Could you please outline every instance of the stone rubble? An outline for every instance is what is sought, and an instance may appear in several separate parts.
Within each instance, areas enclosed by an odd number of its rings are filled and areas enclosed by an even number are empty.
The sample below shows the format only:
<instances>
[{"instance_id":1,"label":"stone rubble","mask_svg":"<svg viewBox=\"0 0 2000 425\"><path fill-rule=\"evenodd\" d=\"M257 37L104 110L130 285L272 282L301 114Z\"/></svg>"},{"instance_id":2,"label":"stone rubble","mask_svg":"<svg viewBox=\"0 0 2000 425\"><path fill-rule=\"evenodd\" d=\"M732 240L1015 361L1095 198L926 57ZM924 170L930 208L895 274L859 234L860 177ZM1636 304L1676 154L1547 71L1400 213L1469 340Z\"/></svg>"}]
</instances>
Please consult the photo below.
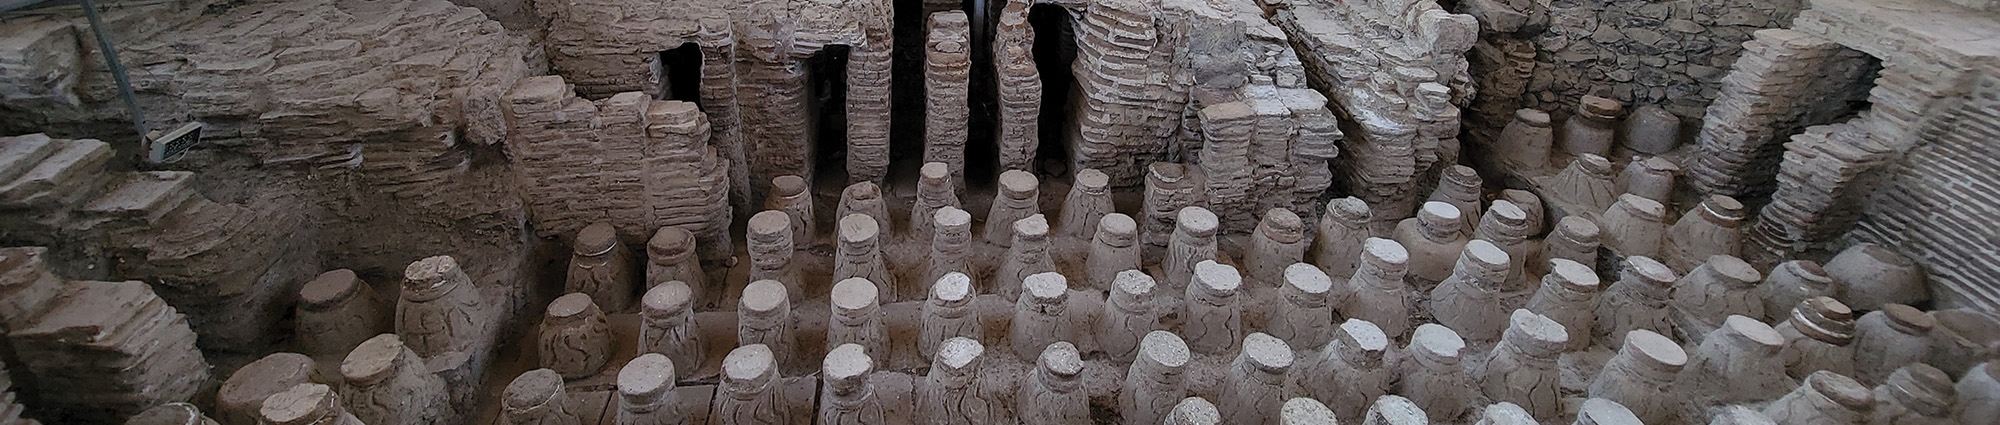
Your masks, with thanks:
<instances>
[{"instance_id":1,"label":"stone rubble","mask_svg":"<svg viewBox=\"0 0 2000 425\"><path fill-rule=\"evenodd\" d=\"M66 284L60 296L47 301L44 312L19 327L11 327L7 337L22 369L34 379L38 408L59 411L78 421L112 423L158 404L193 400L211 378L208 362L194 344L196 336L184 318L142 282L75 282Z\"/></svg>"}]
</instances>

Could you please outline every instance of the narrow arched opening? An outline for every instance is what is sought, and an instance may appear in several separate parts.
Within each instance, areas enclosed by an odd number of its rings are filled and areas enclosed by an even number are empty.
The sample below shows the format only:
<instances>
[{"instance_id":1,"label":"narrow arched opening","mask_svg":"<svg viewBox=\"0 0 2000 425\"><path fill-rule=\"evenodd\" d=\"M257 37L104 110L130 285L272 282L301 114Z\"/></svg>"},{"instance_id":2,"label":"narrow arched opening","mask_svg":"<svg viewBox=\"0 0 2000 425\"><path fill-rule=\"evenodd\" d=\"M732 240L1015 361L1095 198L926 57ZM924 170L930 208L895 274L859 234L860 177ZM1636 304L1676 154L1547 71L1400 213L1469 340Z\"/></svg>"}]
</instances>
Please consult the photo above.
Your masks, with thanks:
<instances>
[{"instance_id":1,"label":"narrow arched opening","mask_svg":"<svg viewBox=\"0 0 2000 425\"><path fill-rule=\"evenodd\" d=\"M846 182L847 131L846 102L848 55L850 51L850 45L827 45L807 58L803 63L808 78L807 91L808 136L812 141L811 161L813 165L815 182Z\"/></svg>"},{"instance_id":2,"label":"narrow arched opening","mask_svg":"<svg viewBox=\"0 0 2000 425\"><path fill-rule=\"evenodd\" d=\"M1073 97L1077 92L1071 66L1077 56L1075 18L1070 11L1060 6L1045 3L1032 6L1029 12L1029 22L1035 33L1035 40L1032 52L1042 84L1042 104L1038 115L1039 139L1036 155L1037 167L1045 174L1061 174L1066 172L1072 153L1072 143L1068 140L1070 123L1076 101Z\"/></svg>"},{"instance_id":3,"label":"narrow arched opening","mask_svg":"<svg viewBox=\"0 0 2000 425\"><path fill-rule=\"evenodd\" d=\"M663 51L658 54L655 71L659 81L658 99L685 101L695 103L698 108L701 104L702 55L697 44L689 41L674 49Z\"/></svg>"}]
</instances>

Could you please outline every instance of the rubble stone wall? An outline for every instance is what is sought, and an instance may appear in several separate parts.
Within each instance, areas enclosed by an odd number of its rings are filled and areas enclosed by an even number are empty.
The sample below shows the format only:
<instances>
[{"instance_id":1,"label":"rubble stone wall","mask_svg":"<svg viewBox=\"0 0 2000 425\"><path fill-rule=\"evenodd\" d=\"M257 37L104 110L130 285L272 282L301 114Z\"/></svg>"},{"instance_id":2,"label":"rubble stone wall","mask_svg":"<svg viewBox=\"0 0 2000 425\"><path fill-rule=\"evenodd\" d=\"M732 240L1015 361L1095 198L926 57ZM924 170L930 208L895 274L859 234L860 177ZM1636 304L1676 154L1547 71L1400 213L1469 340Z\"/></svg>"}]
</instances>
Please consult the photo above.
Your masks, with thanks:
<instances>
[{"instance_id":1,"label":"rubble stone wall","mask_svg":"<svg viewBox=\"0 0 2000 425\"><path fill-rule=\"evenodd\" d=\"M1575 110L1576 102L1586 93L1609 97L1631 105L1659 105L1686 119L1701 119L1708 104L1721 94L1719 84L1755 30L1784 27L1805 6L1802 0L1683 0L1661 1L1637 0L1555 0L1548 3L1548 28L1532 38L1536 51L1533 75L1521 95L1522 106L1550 112L1558 122Z\"/></svg>"}]
</instances>

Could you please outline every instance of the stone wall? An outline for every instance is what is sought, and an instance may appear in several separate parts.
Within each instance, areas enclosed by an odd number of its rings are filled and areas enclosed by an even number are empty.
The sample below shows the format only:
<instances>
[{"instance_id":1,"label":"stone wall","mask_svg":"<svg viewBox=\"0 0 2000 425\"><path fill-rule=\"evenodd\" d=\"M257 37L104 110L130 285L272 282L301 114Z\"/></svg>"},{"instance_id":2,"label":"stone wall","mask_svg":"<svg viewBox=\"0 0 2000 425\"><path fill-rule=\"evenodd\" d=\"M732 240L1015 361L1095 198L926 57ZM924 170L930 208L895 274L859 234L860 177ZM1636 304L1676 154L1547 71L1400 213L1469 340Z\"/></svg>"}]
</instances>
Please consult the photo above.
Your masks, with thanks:
<instances>
[{"instance_id":1,"label":"stone wall","mask_svg":"<svg viewBox=\"0 0 2000 425\"><path fill-rule=\"evenodd\" d=\"M2000 306L2000 288L1996 288L1995 242L1988 227L2000 217L2000 199L1991 196L2000 185L2000 175L1993 171L1995 123L2000 123L2000 52L1991 41L2000 38L2000 18L1964 8L1963 3L1937 0L1816 0L1794 23L1792 28L1880 58L1884 66L1868 99L1870 108L1854 121L1898 156L1876 174L1879 186L1867 200L1854 202L1866 212L1857 224L1832 230L1852 231L1828 244L1861 241L1884 243L1912 257L1925 266L1935 297L1945 305L1992 309ZM1782 185L1776 197L1787 192Z\"/></svg>"},{"instance_id":2,"label":"stone wall","mask_svg":"<svg viewBox=\"0 0 2000 425\"><path fill-rule=\"evenodd\" d=\"M1699 120L1708 104L1720 94L1718 84L1756 29L1784 27L1804 5L1801 0L1683 0L1661 1L1637 0L1554 0L1547 5L1548 29L1530 38L1536 46L1535 69L1521 96L1522 106L1551 112L1558 122L1574 110L1580 97L1589 93L1609 97L1631 105L1659 105L1684 118ZM1488 92L1498 97L1507 94Z\"/></svg>"},{"instance_id":3,"label":"stone wall","mask_svg":"<svg viewBox=\"0 0 2000 425\"><path fill-rule=\"evenodd\" d=\"M506 94L504 107L509 125L508 147L520 184L520 192L539 236L569 236L597 220L612 223L627 246L642 246L661 226L683 227L696 235L704 258L726 257L734 252L728 232L731 215L728 196L727 162L707 143L710 129L706 117L689 102L652 100L641 92L622 93L594 102L577 97L574 90L559 76L527 77Z\"/></svg>"},{"instance_id":4,"label":"stone wall","mask_svg":"<svg viewBox=\"0 0 2000 425\"><path fill-rule=\"evenodd\" d=\"M1782 27L1804 6L1801 0L1756 1L1752 0L1568 0L1538 1L1466 0L1459 3L1461 11L1481 19L1481 40L1468 56L1481 93L1465 113L1472 140L1490 144L1517 109L1525 107L1549 112L1558 123L1574 112L1580 97L1589 94L1617 99L1631 109L1641 105L1659 105L1685 120L1698 121L1712 101L1721 95L1720 83L1755 30Z\"/></svg>"},{"instance_id":5,"label":"stone wall","mask_svg":"<svg viewBox=\"0 0 2000 425\"><path fill-rule=\"evenodd\" d=\"M1994 123L1999 122L2000 51L1990 41L2000 38L2000 19L1940 0L1813 0L1810 9L1800 12L1792 27L1797 33L1880 58L1882 68L1867 96L1868 107L1851 120L1809 128L1786 144L1770 204L1762 208L1746 232L1743 258L1766 265L1782 257L1826 258L1851 241L1879 242L1904 252L1924 265L1943 305L1991 308L2000 304L2000 290L1994 289L1993 241L1981 229L2000 217L2000 200L1989 195L2000 181L1989 167ZM1706 126L1724 125L1725 114L1710 114ZM1785 61L1813 61L1810 56L1775 58L1783 66ZM1753 65L1737 71L1757 72Z\"/></svg>"}]
</instances>

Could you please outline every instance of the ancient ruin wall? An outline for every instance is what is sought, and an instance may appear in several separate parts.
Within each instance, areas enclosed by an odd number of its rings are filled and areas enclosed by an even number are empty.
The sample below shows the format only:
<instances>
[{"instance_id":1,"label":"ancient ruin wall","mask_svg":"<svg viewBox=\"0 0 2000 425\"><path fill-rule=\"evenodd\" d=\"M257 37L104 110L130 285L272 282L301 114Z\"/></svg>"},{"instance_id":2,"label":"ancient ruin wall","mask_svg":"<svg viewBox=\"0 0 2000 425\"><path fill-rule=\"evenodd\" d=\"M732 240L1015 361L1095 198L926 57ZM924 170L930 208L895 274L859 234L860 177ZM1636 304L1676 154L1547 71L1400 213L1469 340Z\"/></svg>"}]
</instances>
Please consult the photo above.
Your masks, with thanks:
<instances>
[{"instance_id":1,"label":"ancient ruin wall","mask_svg":"<svg viewBox=\"0 0 2000 425\"><path fill-rule=\"evenodd\" d=\"M1884 243L1906 253L1925 267L1941 301L1948 305L1994 308L2000 305L2000 295L1994 289L1993 239L1974 236L1992 234L1984 229L1997 219L2000 201L1991 196L2000 179L1990 168L1996 107L1994 82L2000 79L2000 50L1992 42L2000 33L1993 14L1975 12L1956 5L1914 0L1859 1L1855 0L1817 0L1793 22L1793 29L1838 43L1881 59L1882 71L1868 97L1870 106L1852 123L1894 153L1873 179L1862 184L1880 184L1865 201L1854 201L1853 221L1827 231L1846 232L1845 240ZM1774 198L1787 195L1783 183ZM1837 240L1826 235L1808 241Z\"/></svg>"},{"instance_id":2,"label":"ancient ruin wall","mask_svg":"<svg viewBox=\"0 0 2000 425\"><path fill-rule=\"evenodd\" d=\"M1991 148L1995 140L2000 140L2000 82L1989 78L1980 84L1977 94L1940 120L1941 125L1926 132L1927 142L1906 152L1900 167L1875 192L1867 215L1849 235L1852 239L1891 246L1929 265L1928 275L1936 287L1944 289L1938 296L1944 305L2000 309L2000 290L1991 283L2000 281L2000 259L1991 254L2000 251L2000 243L1989 236L1991 223L2000 222L2000 153Z\"/></svg>"},{"instance_id":3,"label":"ancient ruin wall","mask_svg":"<svg viewBox=\"0 0 2000 425\"><path fill-rule=\"evenodd\" d=\"M1684 118L1699 120L1708 104L1720 94L1719 83L1757 29L1784 27L1805 4L1798 0L1685 0L1663 1L1629 0L1558 0L1547 3L1547 29L1530 37L1536 48L1533 76L1519 95L1523 106L1553 113L1558 122L1575 110L1577 100L1588 93L1609 97L1631 105L1659 105ZM1512 98L1507 93L1490 93L1501 98Z\"/></svg>"},{"instance_id":4,"label":"ancient ruin wall","mask_svg":"<svg viewBox=\"0 0 2000 425\"><path fill-rule=\"evenodd\" d=\"M552 69L576 86L579 93L588 99L600 99L619 92L636 91L657 95L661 87L660 76L653 72L658 53L676 48L687 42L696 42L704 24L720 19L727 23L728 16L708 2L636 2L613 0L584 0L580 1L538 1L535 6L539 14L548 19L548 32L545 41Z\"/></svg>"},{"instance_id":5,"label":"ancient ruin wall","mask_svg":"<svg viewBox=\"0 0 2000 425\"><path fill-rule=\"evenodd\" d=\"M520 191L539 236L568 236L596 221L609 221L626 245L641 246L662 226L682 227L696 235L705 257L725 256L734 251L728 231L731 214L728 198L727 164L708 142L708 118L688 102L651 100L641 92L625 92L594 102L577 97L561 76L543 76L524 79L506 94L505 108L510 134L507 145L520 183Z\"/></svg>"},{"instance_id":6,"label":"ancient ruin wall","mask_svg":"<svg viewBox=\"0 0 2000 425\"><path fill-rule=\"evenodd\" d=\"M1172 91L1161 74L1173 60L1173 44L1157 31L1157 4L1133 0L1107 0L1089 3L1077 21L1078 55L1072 66L1080 90L1077 94L1081 99L1068 137L1073 143L1073 168L1095 168L1108 174L1114 186L1137 186L1144 175L1144 167L1152 162L1167 159L1170 142L1178 131L1177 120L1186 101L1186 93Z\"/></svg>"},{"instance_id":7,"label":"ancient ruin wall","mask_svg":"<svg viewBox=\"0 0 2000 425\"><path fill-rule=\"evenodd\" d=\"M715 127L710 142L730 161L733 202L742 209L755 204L774 175L813 175L814 117L810 117L807 59L830 45L847 46L846 89L845 168L851 180L879 180L886 172L888 160L891 46L890 9L887 2L765 1L726 4L714 2L635 2L594 0L537 2L537 9L550 20L548 43L551 68L576 85L582 98L601 99L620 92L637 91L657 96L662 82L657 72L659 53L692 42L702 51L701 108Z\"/></svg>"},{"instance_id":8,"label":"ancient ruin wall","mask_svg":"<svg viewBox=\"0 0 2000 425\"><path fill-rule=\"evenodd\" d=\"M540 73L540 52L477 11L441 1L374 2L315 0L221 5L206 0L121 5L104 12L153 128L198 119L205 123L204 144L173 168L201 170L190 177L148 180L78 166L89 179L62 182L60 189L81 196L153 200L132 224L100 223L74 231L54 231L66 247L99 246L106 249L70 257L72 262L118 265L94 269L79 277L137 279L159 283L160 294L186 313L210 350L256 350L286 309L279 301L312 274L322 258L377 276L395 273L412 258L444 251L481 260L468 265L482 281L512 282L526 250L520 243L524 221L495 144L504 137L498 95L520 77ZM0 119L10 132L51 131L61 137L100 137L117 144L132 143L124 112L82 17L71 12L9 20L0 35L0 75L41 77L0 79ZM79 203L38 211L50 220L88 206ZM175 185L134 184L149 181L182 182Z\"/></svg>"},{"instance_id":9,"label":"ancient ruin wall","mask_svg":"<svg viewBox=\"0 0 2000 425\"><path fill-rule=\"evenodd\" d=\"M1174 40L1181 52L1171 87L1189 93L1182 131L1174 141L1174 154L1198 165L1205 176L1207 204L1219 216L1226 231L1247 232L1256 227L1258 218L1272 208L1288 208L1303 216L1313 216L1320 210L1313 205L1334 179L1328 163L1337 156L1340 133L1325 96L1307 86L1306 70L1286 33L1264 18L1262 9L1250 0L1220 2L1170 1L1162 3L1161 31L1163 39Z\"/></svg>"},{"instance_id":10,"label":"ancient ruin wall","mask_svg":"<svg viewBox=\"0 0 2000 425\"><path fill-rule=\"evenodd\" d=\"M1774 189L1777 166L1786 139L1809 126L1827 124L1846 117L1851 103L1866 98L1874 66L1869 56L1825 39L1786 29L1758 30L1721 85L1721 94L1708 107L1708 116L1696 138L1699 153L1686 164L1690 185L1703 193L1728 195L1753 206L1761 205Z\"/></svg>"},{"instance_id":11,"label":"ancient ruin wall","mask_svg":"<svg viewBox=\"0 0 2000 425\"><path fill-rule=\"evenodd\" d=\"M1475 95L1465 55L1475 41L1477 24L1471 16L1448 13L1431 1L1380 1L1341 3L1309 1L1280 5L1273 18L1299 51L1312 52L1301 58L1313 86L1328 97L1352 129L1344 132L1347 141L1336 167L1344 190L1369 202L1379 225L1410 215L1434 178L1437 164L1455 164L1458 155L1459 109Z\"/></svg>"}]
</instances>

